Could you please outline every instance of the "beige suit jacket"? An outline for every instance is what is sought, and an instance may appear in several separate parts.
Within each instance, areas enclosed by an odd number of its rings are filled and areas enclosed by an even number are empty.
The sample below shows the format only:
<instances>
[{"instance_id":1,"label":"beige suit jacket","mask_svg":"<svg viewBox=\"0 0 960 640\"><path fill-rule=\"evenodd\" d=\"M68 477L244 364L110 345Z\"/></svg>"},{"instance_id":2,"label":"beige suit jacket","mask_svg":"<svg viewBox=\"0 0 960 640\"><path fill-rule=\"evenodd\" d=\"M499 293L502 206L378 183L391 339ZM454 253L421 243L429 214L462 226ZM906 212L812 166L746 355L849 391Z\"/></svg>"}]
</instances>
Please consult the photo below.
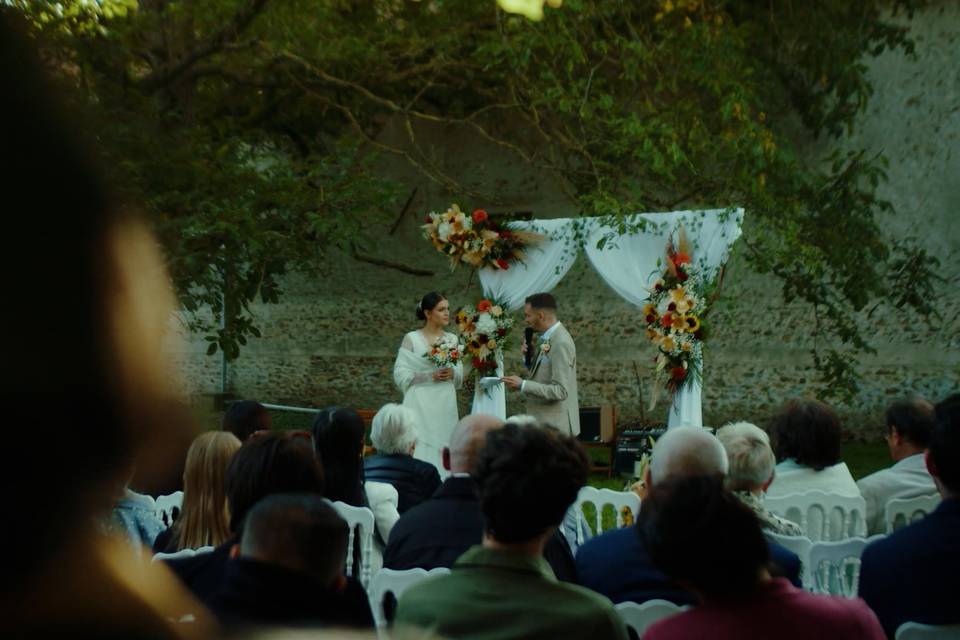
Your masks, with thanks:
<instances>
[{"instance_id":1,"label":"beige suit jacket","mask_svg":"<svg viewBox=\"0 0 960 640\"><path fill-rule=\"evenodd\" d=\"M529 379L524 382L521 394L525 397L528 413L556 427L562 432L575 436L579 434L580 428L575 342L562 324L549 336L550 350L545 353L540 351L531 370Z\"/></svg>"}]
</instances>

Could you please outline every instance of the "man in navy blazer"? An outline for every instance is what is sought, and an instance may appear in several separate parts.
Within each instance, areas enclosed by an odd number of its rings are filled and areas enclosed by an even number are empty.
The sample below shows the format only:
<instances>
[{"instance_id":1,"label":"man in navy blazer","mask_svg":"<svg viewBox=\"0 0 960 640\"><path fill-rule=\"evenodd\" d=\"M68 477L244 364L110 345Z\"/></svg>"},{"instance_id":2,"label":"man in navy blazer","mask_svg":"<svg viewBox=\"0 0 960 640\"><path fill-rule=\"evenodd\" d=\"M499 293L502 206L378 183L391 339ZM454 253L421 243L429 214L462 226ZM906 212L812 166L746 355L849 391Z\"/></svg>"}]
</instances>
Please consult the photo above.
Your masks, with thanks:
<instances>
[{"instance_id":1,"label":"man in navy blazer","mask_svg":"<svg viewBox=\"0 0 960 640\"><path fill-rule=\"evenodd\" d=\"M863 553L860 579L859 594L875 612L889 637L893 638L898 627L908 621L939 625L960 623L960 609L957 605L958 581L960 574L960 394L954 394L936 406L936 422L926 454L926 465L944 499L936 510L922 519L870 545Z\"/></svg>"},{"instance_id":2,"label":"man in navy blazer","mask_svg":"<svg viewBox=\"0 0 960 640\"><path fill-rule=\"evenodd\" d=\"M641 603L653 599L665 599L680 605L694 604L698 601L694 595L675 583L654 565L635 527L629 527L610 531L590 540L580 547L576 556L578 576L581 584L608 597L615 603L630 601ZM655 482L689 476L726 476L728 461L725 450L717 438L704 429L691 427L678 427L669 430L655 443L645 477L646 486L652 487ZM772 574L785 577L799 587L799 558L794 554L776 543L770 543Z\"/></svg>"}]
</instances>

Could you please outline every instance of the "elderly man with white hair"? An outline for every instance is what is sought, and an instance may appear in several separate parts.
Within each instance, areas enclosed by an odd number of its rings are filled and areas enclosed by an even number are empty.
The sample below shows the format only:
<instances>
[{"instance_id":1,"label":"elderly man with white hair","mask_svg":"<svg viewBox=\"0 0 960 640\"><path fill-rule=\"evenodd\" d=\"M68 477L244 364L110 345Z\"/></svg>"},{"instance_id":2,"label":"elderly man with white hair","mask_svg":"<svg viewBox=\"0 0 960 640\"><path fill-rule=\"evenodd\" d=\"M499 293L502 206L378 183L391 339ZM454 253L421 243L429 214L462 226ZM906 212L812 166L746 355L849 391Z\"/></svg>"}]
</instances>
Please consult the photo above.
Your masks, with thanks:
<instances>
[{"instance_id":1,"label":"elderly man with white hair","mask_svg":"<svg viewBox=\"0 0 960 640\"><path fill-rule=\"evenodd\" d=\"M614 603L629 601L641 603L653 599L664 599L681 605L695 604L697 600L695 595L673 581L654 565L635 526L609 531L586 542L578 551L576 556L578 576L581 584L610 598ZM703 476L725 477L728 469L728 457L720 441L706 429L695 427L675 427L667 431L654 445L644 479L646 486L651 489L669 479ZM799 587L799 560L796 555L771 542L772 574L786 577ZM712 539L703 539L702 544L711 545ZM726 551L718 546L715 553L721 554Z\"/></svg>"},{"instance_id":2,"label":"elderly man with white hair","mask_svg":"<svg viewBox=\"0 0 960 640\"><path fill-rule=\"evenodd\" d=\"M371 442L377 450L377 454L364 459L365 480L390 484L397 490L399 496L398 511L401 514L431 496L440 487L441 481L438 471L433 465L413 457L417 441L416 413L402 405L390 403L383 406L372 419Z\"/></svg>"},{"instance_id":3,"label":"elderly man with white hair","mask_svg":"<svg viewBox=\"0 0 960 640\"><path fill-rule=\"evenodd\" d=\"M797 536L803 535L803 531L798 524L775 515L766 509L763 502L764 494L774 479L774 470L776 462L767 433L758 427L748 422L737 422L721 427L717 432L717 437L726 451L729 465L725 483L726 487L755 513L763 529L784 535Z\"/></svg>"}]
</instances>

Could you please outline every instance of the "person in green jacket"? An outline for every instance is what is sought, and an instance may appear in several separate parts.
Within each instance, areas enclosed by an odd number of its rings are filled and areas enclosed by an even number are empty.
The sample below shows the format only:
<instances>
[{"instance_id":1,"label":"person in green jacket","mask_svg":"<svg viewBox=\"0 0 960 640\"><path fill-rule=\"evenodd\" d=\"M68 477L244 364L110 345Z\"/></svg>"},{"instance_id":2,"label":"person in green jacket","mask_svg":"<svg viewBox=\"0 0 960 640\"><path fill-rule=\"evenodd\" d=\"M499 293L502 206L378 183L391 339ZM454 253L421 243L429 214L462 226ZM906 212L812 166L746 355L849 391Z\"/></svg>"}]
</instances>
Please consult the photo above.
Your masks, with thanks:
<instances>
[{"instance_id":1,"label":"person in green jacket","mask_svg":"<svg viewBox=\"0 0 960 640\"><path fill-rule=\"evenodd\" d=\"M423 637L424 632L442 637L470 640L541 639L627 639L627 629L608 599L585 588L557 581L542 555L544 547L587 479L589 464L585 453L573 437L563 435L546 425L526 426L509 425L488 434L474 474L485 525L483 544L472 547L458 559L449 575L428 579L408 589L399 600L396 618L397 637Z\"/></svg>"}]
</instances>

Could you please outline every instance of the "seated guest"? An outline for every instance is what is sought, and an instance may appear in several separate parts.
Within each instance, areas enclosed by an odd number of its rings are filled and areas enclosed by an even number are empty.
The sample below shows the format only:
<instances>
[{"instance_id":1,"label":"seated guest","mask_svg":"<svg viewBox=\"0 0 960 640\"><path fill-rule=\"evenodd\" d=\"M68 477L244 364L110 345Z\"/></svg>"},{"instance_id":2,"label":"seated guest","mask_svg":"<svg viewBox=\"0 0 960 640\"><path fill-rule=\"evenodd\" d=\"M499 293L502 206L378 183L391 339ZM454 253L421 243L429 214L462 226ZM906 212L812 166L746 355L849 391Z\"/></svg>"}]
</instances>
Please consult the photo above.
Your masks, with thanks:
<instances>
[{"instance_id":1,"label":"seated guest","mask_svg":"<svg viewBox=\"0 0 960 640\"><path fill-rule=\"evenodd\" d=\"M924 462L924 452L927 447L934 422L934 407L927 401L918 397L896 401L886 410L885 433L890 455L895 464L889 468L878 471L859 480L857 484L866 502L866 518L869 535L885 533L884 509L887 503L894 498L908 498L936 494L937 490Z\"/></svg>"},{"instance_id":2,"label":"seated guest","mask_svg":"<svg viewBox=\"0 0 960 640\"><path fill-rule=\"evenodd\" d=\"M139 555L143 546L152 547L157 537L164 529L164 524L156 508L156 502L151 496L138 493L131 490L127 485L123 487L121 497L115 502L112 512L112 521L108 526L108 530L124 535Z\"/></svg>"},{"instance_id":3,"label":"seated guest","mask_svg":"<svg viewBox=\"0 0 960 640\"><path fill-rule=\"evenodd\" d=\"M245 442L252 434L258 431L270 431L272 427L272 419L266 408L258 402L250 400L240 400L230 404L222 419L221 429L234 434L241 442Z\"/></svg>"},{"instance_id":4,"label":"seated guest","mask_svg":"<svg viewBox=\"0 0 960 640\"><path fill-rule=\"evenodd\" d=\"M576 557L578 575L580 583L606 596L616 603L630 601L641 603L652 599L663 599L682 605L696 603L696 596L683 586L672 580L653 564L636 526L610 530L590 540L580 547ZM651 453L651 460L644 473L644 484L649 490L665 480L696 476L709 476L722 479L726 474L728 466L727 454L717 438L704 429L695 427L676 427L668 430L655 444ZM770 542L772 571L787 578L796 585L800 585L800 564L797 555L780 546Z\"/></svg>"},{"instance_id":5,"label":"seated guest","mask_svg":"<svg viewBox=\"0 0 960 640\"><path fill-rule=\"evenodd\" d=\"M371 575L382 567L382 553L392 528L399 518L398 507L398 492L391 484L364 480L363 454L365 431L363 420L356 411L347 408L329 407L319 411L313 424L314 444L326 476L326 497L333 502L341 502L358 507L367 507L373 512L375 520L374 547L371 559ZM356 545L357 554L354 564L352 575L359 575L359 545Z\"/></svg>"},{"instance_id":6,"label":"seated guest","mask_svg":"<svg viewBox=\"0 0 960 640\"><path fill-rule=\"evenodd\" d=\"M229 538L230 533L224 482L226 471L231 459L242 444L231 432L211 431L199 435L188 449L183 477L184 491L181 512L174 524L159 535L154 544L154 552L174 552L182 549L209 546L218 546Z\"/></svg>"},{"instance_id":7,"label":"seated guest","mask_svg":"<svg viewBox=\"0 0 960 640\"><path fill-rule=\"evenodd\" d=\"M251 437L234 455L226 471L225 490L230 517L231 538L210 552L192 557L165 561L194 594L206 603L222 586L232 545L236 543L247 514L260 499L278 493L304 493L322 495L324 487L323 471L308 439L301 438L292 432L271 432Z\"/></svg>"},{"instance_id":8,"label":"seated guest","mask_svg":"<svg viewBox=\"0 0 960 640\"><path fill-rule=\"evenodd\" d=\"M764 529L775 533L792 536L801 536L803 532L799 525L769 512L764 506L763 501L764 494L774 479L775 457L769 443L768 435L755 425L745 422L741 422L723 426L716 433L727 454L729 467L725 482L726 487L743 502L754 511Z\"/></svg>"},{"instance_id":9,"label":"seated guest","mask_svg":"<svg viewBox=\"0 0 960 640\"><path fill-rule=\"evenodd\" d=\"M365 480L391 484L399 494L398 512L402 514L432 495L439 488L441 481L436 466L413 457L417 442L416 414L408 408L398 404L390 403L382 407L373 418L371 433L372 444L377 450L377 454L363 459Z\"/></svg>"},{"instance_id":10,"label":"seated guest","mask_svg":"<svg viewBox=\"0 0 960 640\"><path fill-rule=\"evenodd\" d=\"M896 531L889 536L868 546L862 555L859 594L876 613L889 637L893 638L897 627L907 621L938 625L960 623L960 610L957 606L957 577L960 573L960 394L954 394L936 406L935 421L926 455L927 466L936 483L943 500L936 510L921 520Z\"/></svg>"},{"instance_id":11,"label":"seated guest","mask_svg":"<svg viewBox=\"0 0 960 640\"><path fill-rule=\"evenodd\" d=\"M245 520L240 543L233 546L224 584L211 601L211 607L224 626L234 630L247 626L317 627L324 626L369 627L372 616L368 601L344 595L348 584L344 571L349 527L329 503L318 495L304 494L276 494L259 501L250 511Z\"/></svg>"},{"instance_id":12,"label":"seated guest","mask_svg":"<svg viewBox=\"0 0 960 640\"><path fill-rule=\"evenodd\" d=\"M582 587L556 581L542 554L545 543L553 534L588 476L589 462L579 442L550 428L509 425L489 432L473 473L484 519L483 544L471 548L456 561L451 574L430 579L409 588L400 598L397 614L398 629L407 626L438 636L469 640L473 638L516 638L553 640L591 638L627 638L626 627L608 600Z\"/></svg>"},{"instance_id":13,"label":"seated guest","mask_svg":"<svg viewBox=\"0 0 960 640\"><path fill-rule=\"evenodd\" d=\"M481 544L483 535L483 517L471 474L488 432L502 427L504 423L496 417L479 414L463 417L452 433L450 445L442 450L442 464L451 474L434 496L404 514L393 528L384 555L384 567L399 570L422 568L452 567L457 559L471 547ZM548 540L544 552L544 556L559 581L577 582L573 558L564 538L558 532Z\"/></svg>"},{"instance_id":14,"label":"seated guest","mask_svg":"<svg viewBox=\"0 0 960 640\"><path fill-rule=\"evenodd\" d=\"M742 638L775 638L782 640L817 638L842 638L846 640L883 640L883 631L874 613L860 600L811 594L793 586L785 579L771 577L767 569L768 549L760 525L753 512L736 497L724 489L720 478L703 476L682 478L656 484L643 504L638 525L645 545L655 563L666 573L698 595L701 604L692 609L659 621L647 629L644 640L707 638L714 640L738 640Z\"/></svg>"},{"instance_id":15,"label":"seated guest","mask_svg":"<svg viewBox=\"0 0 960 640\"><path fill-rule=\"evenodd\" d=\"M775 469L777 481L767 491L767 496L778 496L814 490L847 496L859 496L860 492L845 463L840 461L841 441L841 425L838 415L826 404L813 400L795 399L786 403L773 420L770 428L776 457L779 462Z\"/></svg>"}]
</instances>

